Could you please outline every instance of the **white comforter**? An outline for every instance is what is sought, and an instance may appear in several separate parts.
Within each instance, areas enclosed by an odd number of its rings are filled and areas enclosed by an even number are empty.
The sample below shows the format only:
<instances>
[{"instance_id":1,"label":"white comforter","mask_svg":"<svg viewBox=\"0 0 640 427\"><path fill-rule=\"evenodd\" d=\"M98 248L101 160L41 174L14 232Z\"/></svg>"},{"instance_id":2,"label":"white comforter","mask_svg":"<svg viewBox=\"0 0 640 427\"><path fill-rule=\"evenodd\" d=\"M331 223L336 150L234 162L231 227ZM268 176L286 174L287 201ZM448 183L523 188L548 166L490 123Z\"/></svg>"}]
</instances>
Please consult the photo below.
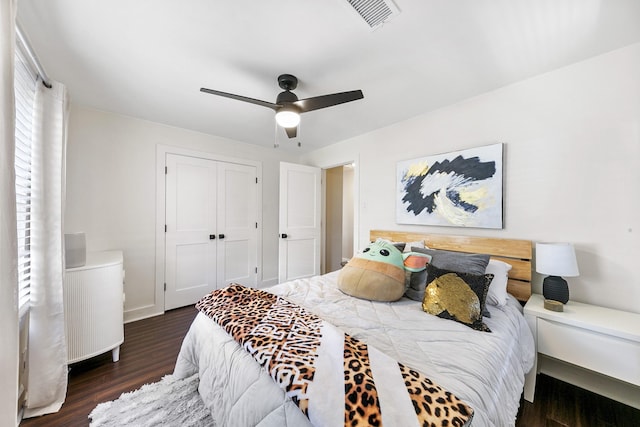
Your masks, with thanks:
<instances>
[{"instance_id":1,"label":"white comforter","mask_svg":"<svg viewBox=\"0 0 640 427\"><path fill-rule=\"evenodd\" d=\"M493 317L483 319L493 333L479 332L450 320L441 319L423 312L420 303L407 299L391 303L372 302L347 296L337 289L336 282L337 273L284 283L267 289L307 308L352 336L367 342L393 358L418 370L469 404L475 411L472 426L514 426L525 376L533 364L534 352L533 338L523 316L519 303L511 297L505 307L487 306ZM197 372L200 376L199 391L218 426L288 426L295 427L309 425L309 421L297 407L246 352L210 318L199 312L186 336L173 373L179 377L187 377Z\"/></svg>"}]
</instances>

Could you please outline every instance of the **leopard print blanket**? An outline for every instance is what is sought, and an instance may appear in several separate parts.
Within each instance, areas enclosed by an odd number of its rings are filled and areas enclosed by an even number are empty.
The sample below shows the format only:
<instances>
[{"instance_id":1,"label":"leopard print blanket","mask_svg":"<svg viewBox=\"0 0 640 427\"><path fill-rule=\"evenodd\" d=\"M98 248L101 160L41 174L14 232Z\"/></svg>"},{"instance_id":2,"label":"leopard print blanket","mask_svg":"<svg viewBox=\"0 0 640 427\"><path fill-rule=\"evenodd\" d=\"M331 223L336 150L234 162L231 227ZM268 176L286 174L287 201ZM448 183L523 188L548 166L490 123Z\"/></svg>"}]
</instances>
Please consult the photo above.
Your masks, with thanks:
<instances>
[{"instance_id":1,"label":"leopard print blanket","mask_svg":"<svg viewBox=\"0 0 640 427\"><path fill-rule=\"evenodd\" d=\"M389 425L442 426L468 426L473 416L473 409L422 374L390 358L374 348L338 330L304 308L268 292L233 284L225 288L213 291L198 302L195 307L211 318L236 340L258 363L266 369L274 380L298 406L314 425L375 426Z\"/></svg>"}]
</instances>

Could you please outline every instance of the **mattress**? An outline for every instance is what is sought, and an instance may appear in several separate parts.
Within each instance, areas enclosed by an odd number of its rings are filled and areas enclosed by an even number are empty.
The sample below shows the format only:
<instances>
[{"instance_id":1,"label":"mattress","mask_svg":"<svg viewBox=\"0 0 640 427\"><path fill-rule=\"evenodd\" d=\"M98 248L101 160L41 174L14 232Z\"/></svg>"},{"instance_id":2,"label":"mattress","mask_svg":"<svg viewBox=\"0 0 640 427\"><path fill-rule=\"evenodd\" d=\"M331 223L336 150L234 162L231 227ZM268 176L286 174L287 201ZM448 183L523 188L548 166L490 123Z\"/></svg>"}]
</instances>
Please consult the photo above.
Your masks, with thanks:
<instances>
[{"instance_id":1,"label":"mattress","mask_svg":"<svg viewBox=\"0 0 640 427\"><path fill-rule=\"evenodd\" d=\"M505 306L487 306L492 317L483 319L492 332L479 332L459 323L423 313L419 302L404 298L392 303L373 302L348 296L338 290L335 273L285 283L266 289L304 307L348 334L373 346L390 357L419 371L470 405L475 410L472 426L514 426L526 374L532 367L535 353L532 335L524 319L520 304L511 296ZM244 349L209 317L199 312L187 333L177 360L174 374L183 378L198 372L200 377L199 392L217 425L230 426L302 426L311 424L298 408Z\"/></svg>"}]
</instances>

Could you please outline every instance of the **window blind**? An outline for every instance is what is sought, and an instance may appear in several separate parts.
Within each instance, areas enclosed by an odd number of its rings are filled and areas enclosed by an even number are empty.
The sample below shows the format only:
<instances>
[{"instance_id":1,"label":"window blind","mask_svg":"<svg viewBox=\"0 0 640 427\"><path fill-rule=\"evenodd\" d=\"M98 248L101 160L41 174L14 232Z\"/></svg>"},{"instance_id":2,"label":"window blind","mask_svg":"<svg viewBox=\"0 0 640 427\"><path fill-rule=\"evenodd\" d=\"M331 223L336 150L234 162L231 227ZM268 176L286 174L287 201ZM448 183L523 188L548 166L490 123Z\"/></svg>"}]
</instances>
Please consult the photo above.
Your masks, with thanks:
<instances>
[{"instance_id":1,"label":"window blind","mask_svg":"<svg viewBox=\"0 0 640 427\"><path fill-rule=\"evenodd\" d=\"M16 48L14 84L15 89L15 146L16 201L17 219L18 247L19 304L20 313L24 312L29 305L31 277L31 254L30 250L31 242L31 171L32 165L31 161L34 105L37 74L33 69L22 50L20 44Z\"/></svg>"}]
</instances>

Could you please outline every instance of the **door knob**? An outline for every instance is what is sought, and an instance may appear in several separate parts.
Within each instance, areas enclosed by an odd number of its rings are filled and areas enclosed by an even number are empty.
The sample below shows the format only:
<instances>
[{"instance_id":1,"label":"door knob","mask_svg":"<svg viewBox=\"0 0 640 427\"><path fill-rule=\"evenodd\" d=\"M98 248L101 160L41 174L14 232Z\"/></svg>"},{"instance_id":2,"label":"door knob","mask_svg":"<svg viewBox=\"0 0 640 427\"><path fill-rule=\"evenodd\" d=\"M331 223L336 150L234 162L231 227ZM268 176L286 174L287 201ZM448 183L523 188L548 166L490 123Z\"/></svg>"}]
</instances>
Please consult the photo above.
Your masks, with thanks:
<instances>
[{"instance_id":1,"label":"door knob","mask_svg":"<svg viewBox=\"0 0 640 427\"><path fill-rule=\"evenodd\" d=\"M224 239L225 237L225 235L223 234L219 234L218 237L220 239Z\"/></svg>"},{"instance_id":2,"label":"door knob","mask_svg":"<svg viewBox=\"0 0 640 427\"><path fill-rule=\"evenodd\" d=\"M289 236L285 233L283 233L282 235L281 233L281 238L285 239Z\"/></svg>"},{"instance_id":3,"label":"door knob","mask_svg":"<svg viewBox=\"0 0 640 427\"><path fill-rule=\"evenodd\" d=\"M210 234L209 237L210 240L215 240L216 237L215 234Z\"/></svg>"}]
</instances>

